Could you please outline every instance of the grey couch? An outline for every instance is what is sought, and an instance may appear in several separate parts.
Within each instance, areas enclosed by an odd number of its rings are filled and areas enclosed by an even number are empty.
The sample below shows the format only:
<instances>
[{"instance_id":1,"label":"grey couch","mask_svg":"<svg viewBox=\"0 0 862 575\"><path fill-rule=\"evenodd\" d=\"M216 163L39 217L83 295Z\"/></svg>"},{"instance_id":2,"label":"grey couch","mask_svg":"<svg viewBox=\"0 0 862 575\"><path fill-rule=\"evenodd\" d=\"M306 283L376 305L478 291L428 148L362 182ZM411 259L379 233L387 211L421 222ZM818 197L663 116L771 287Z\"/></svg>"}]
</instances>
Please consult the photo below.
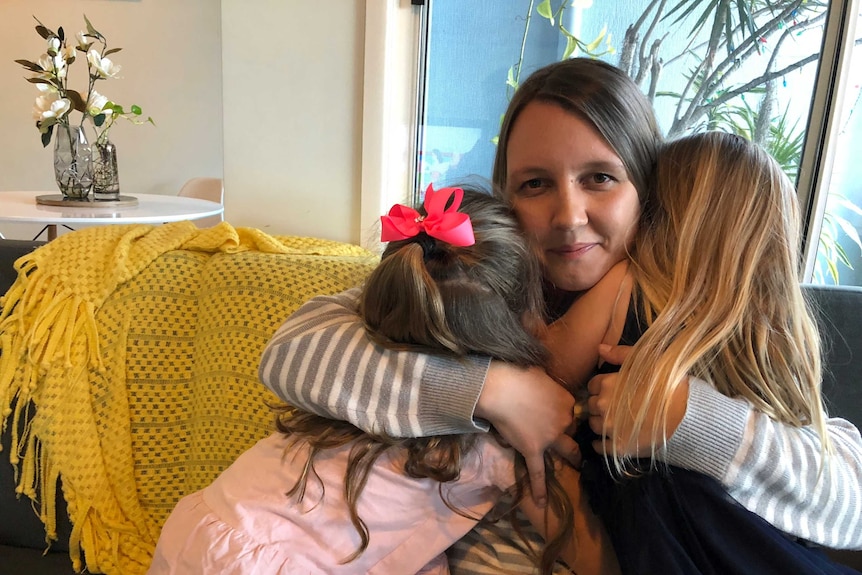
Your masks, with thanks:
<instances>
[{"instance_id":1,"label":"grey couch","mask_svg":"<svg viewBox=\"0 0 862 575\"><path fill-rule=\"evenodd\" d=\"M821 310L821 322L828 344L827 374L824 386L831 413L862 425L862 311L862 288L837 288L808 286ZM58 539L47 554L42 525L26 499L16 499L14 489L13 467L8 463L9 429L2 436L3 450L0 454L0 551L0 575L64 575L73 573L68 553L68 541L71 528L62 498L58 502ZM12 265L16 259L38 246L40 242L0 240L0 294L5 293L16 277ZM862 552L833 552L828 552L840 562L862 571Z\"/></svg>"},{"instance_id":2,"label":"grey couch","mask_svg":"<svg viewBox=\"0 0 862 575\"><path fill-rule=\"evenodd\" d=\"M66 575L74 573L68 553L68 542L71 528L62 498L58 498L58 541L54 542L49 552L43 555L47 547L43 525L26 498L16 499L13 469L8 460L9 446L9 428L2 435L3 449L0 453L0 575ZM30 241L0 240L0 293L5 293L16 277L13 265L15 260L43 243Z\"/></svg>"}]
</instances>

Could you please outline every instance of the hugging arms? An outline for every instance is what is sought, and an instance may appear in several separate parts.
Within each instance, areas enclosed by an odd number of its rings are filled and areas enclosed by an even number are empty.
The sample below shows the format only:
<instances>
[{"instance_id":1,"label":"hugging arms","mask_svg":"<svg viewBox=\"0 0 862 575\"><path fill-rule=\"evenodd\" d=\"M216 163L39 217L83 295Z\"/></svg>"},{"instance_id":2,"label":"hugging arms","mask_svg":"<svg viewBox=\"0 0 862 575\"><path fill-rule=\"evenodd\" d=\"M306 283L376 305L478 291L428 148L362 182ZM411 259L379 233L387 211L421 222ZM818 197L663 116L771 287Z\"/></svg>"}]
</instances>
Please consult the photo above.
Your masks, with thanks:
<instances>
[{"instance_id":1,"label":"hugging arms","mask_svg":"<svg viewBox=\"0 0 862 575\"><path fill-rule=\"evenodd\" d=\"M332 296L319 296L306 303L279 328L264 352L260 369L261 381L284 401L320 415L350 422L368 432L384 432L394 436L418 436L487 431L488 424L473 414L488 377L495 377L486 358L476 357L467 362L409 352L392 352L369 341L356 310L356 289ZM785 426L754 410L747 401L722 395L706 382L691 378L685 417L658 457L665 462L713 477L739 502L785 532L821 545L837 548L862 548L862 440L857 429L844 419L830 418L826 425L835 450L818 481L818 463L822 462L818 435L809 427ZM513 445L543 444L542 451L570 425L573 400L553 379L539 373L501 365L499 374L508 379L490 384L510 386L498 403L509 407L502 424L491 421ZM544 439L519 439L505 436L507 428L514 433L544 435ZM344 359L338 362L326 361L332 356ZM534 428L557 428L555 433ZM543 419L530 421L538 413Z\"/></svg>"}]
</instances>

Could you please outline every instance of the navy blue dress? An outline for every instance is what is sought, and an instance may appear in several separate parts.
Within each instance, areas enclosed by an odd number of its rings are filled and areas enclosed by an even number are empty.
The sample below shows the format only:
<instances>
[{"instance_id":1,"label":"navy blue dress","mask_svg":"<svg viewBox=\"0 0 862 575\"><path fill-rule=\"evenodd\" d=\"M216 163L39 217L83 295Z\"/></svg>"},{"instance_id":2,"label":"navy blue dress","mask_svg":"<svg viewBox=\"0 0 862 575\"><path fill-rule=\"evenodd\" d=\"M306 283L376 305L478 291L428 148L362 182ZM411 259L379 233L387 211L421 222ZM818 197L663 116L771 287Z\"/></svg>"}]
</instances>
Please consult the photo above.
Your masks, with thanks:
<instances>
[{"instance_id":1,"label":"navy blue dress","mask_svg":"<svg viewBox=\"0 0 862 575\"><path fill-rule=\"evenodd\" d=\"M734 500L717 480L702 474L672 466L662 466L651 471L647 462L642 463L640 472L620 478L610 470L604 457L592 450L591 441L599 437L583 424L575 435L584 456L581 484L595 513L601 518L612 541L623 574L689 575L704 574L726 575L735 574L770 575L806 574L856 574L860 572L833 562L819 550L782 532ZM642 333L635 314L630 311L620 344L632 345ZM617 371L619 366L607 366L603 372Z\"/></svg>"}]
</instances>

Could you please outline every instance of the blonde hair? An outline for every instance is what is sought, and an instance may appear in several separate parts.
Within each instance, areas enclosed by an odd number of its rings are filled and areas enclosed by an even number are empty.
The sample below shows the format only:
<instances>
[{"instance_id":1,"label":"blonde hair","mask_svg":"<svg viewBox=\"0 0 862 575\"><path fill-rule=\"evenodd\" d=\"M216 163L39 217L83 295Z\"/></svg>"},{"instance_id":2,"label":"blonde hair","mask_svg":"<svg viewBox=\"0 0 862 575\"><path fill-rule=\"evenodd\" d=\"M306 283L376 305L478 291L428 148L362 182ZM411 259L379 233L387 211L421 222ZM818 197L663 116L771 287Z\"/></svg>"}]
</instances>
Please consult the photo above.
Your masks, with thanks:
<instances>
[{"instance_id":1,"label":"blonde hair","mask_svg":"<svg viewBox=\"0 0 862 575\"><path fill-rule=\"evenodd\" d=\"M638 309L647 328L621 370L621 381L615 390L608 411L633 415L616 431L622 444L634 442L642 426L665 421L670 395L689 374L709 381L724 395L743 398L771 418L795 426L812 425L820 435L825 454L831 448L825 430L826 413L821 398L821 350L817 327L800 287L799 231L800 217L794 187L769 153L738 136L710 131L669 142L659 155L653 188L658 200L647 205L635 241L638 256L632 264ZM652 442L653 456L667 435L658 431ZM616 456L617 470L624 469L625 458ZM647 391L635 405L636 390Z\"/></svg>"},{"instance_id":2,"label":"blonde hair","mask_svg":"<svg viewBox=\"0 0 862 575\"><path fill-rule=\"evenodd\" d=\"M543 318L540 263L521 233L510 207L487 193L465 189L460 211L470 215L476 244L460 248L421 233L413 238L388 244L380 263L367 279L360 297L360 314L371 337L386 348L431 352L465 359L468 354L480 354L523 366L546 365L547 351L536 337ZM459 479L462 459L476 442L476 433L403 439L368 434L345 422L335 421L289 407L280 409L276 422L278 430L292 438L309 444L309 455L302 477L287 494L302 499L309 476L314 477L313 459L324 450L351 444L344 489L352 522L361 537L360 547L342 562L346 563L358 557L369 545L369 532L357 512L357 503L375 460L391 448L402 448L406 455L405 472L409 477L434 479L442 483ZM548 463L546 469L548 479L549 509L561 518L562 527L557 536L549 540L538 560L543 573L549 573L565 542L573 537L573 508ZM523 497L528 480L522 455L516 454L516 499ZM463 514L443 498L451 510Z\"/></svg>"}]
</instances>

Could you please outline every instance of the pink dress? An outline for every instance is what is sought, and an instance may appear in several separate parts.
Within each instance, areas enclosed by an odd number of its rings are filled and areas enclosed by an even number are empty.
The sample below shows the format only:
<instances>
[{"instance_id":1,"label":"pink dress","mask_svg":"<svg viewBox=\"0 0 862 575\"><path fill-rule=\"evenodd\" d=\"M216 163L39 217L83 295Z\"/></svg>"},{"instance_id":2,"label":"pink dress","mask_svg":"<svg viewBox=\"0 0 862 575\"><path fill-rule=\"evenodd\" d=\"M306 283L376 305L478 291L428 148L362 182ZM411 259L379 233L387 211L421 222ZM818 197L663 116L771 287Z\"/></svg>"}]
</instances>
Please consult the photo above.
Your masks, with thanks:
<instances>
[{"instance_id":1,"label":"pink dress","mask_svg":"<svg viewBox=\"0 0 862 575\"><path fill-rule=\"evenodd\" d=\"M443 552L472 528L514 482L512 450L503 448L488 436L481 436L463 463L460 480L442 484L443 497L471 518L454 513L441 498L440 483L427 479L412 479L403 474L403 452L397 450L380 458L372 469L358 505L358 512L371 534L368 548L349 564L341 562L359 547L360 537L351 523L343 492L343 478L350 446L320 454L314 463L320 482L310 476L303 503L284 495L295 483L308 454L304 444L286 450L287 440L278 432L260 441L242 455L209 486L180 500L164 525L148 575L211 573L223 575L298 574L448 574L448 565Z\"/></svg>"}]
</instances>

